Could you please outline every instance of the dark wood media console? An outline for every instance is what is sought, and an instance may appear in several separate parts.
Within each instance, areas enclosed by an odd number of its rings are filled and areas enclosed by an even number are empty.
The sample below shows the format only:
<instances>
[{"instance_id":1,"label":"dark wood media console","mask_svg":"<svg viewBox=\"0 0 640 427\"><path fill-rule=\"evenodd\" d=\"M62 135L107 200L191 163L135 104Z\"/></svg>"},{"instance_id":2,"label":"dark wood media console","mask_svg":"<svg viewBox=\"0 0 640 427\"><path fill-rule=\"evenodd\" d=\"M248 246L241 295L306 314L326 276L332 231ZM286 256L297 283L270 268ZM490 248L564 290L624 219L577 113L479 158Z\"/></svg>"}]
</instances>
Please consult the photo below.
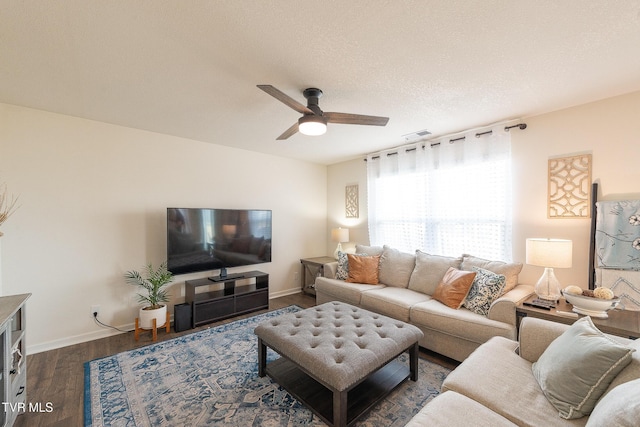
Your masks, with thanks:
<instances>
[{"instance_id":1,"label":"dark wood media console","mask_svg":"<svg viewBox=\"0 0 640 427\"><path fill-rule=\"evenodd\" d=\"M185 301L191 305L191 313L192 317L191 324L192 328L215 321L254 311L268 308L269 302L269 274L258 271L250 271L245 273L229 274L226 278L213 280L207 279L190 280L185 282ZM207 286L207 290L197 293L197 289ZM240 281L248 281L252 283L236 285Z\"/></svg>"}]
</instances>

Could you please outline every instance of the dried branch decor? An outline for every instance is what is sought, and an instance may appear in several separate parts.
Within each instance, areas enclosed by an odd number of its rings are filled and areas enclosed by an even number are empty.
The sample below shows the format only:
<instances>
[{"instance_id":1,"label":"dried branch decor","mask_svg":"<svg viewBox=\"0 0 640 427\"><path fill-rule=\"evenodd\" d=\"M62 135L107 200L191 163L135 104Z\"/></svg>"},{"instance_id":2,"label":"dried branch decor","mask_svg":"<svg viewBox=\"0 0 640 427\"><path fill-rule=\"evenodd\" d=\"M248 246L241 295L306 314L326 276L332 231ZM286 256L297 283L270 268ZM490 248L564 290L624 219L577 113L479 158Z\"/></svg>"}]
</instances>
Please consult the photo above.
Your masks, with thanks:
<instances>
[{"instance_id":1,"label":"dried branch decor","mask_svg":"<svg viewBox=\"0 0 640 427\"><path fill-rule=\"evenodd\" d=\"M2 184L4 185L0 185L0 226L14 213L17 208L18 197L14 196L9 196L6 184ZM4 235L0 231L0 236Z\"/></svg>"}]
</instances>

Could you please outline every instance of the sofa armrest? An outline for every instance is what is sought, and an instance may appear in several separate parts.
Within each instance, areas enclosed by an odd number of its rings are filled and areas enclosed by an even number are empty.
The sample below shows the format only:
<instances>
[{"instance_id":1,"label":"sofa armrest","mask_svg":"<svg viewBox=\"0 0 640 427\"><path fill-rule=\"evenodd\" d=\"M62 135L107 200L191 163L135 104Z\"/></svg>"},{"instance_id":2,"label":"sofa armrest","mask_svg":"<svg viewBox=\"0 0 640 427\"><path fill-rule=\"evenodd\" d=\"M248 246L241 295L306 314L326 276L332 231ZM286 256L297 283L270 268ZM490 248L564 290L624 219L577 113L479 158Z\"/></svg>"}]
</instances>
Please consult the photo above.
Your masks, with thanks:
<instances>
[{"instance_id":1,"label":"sofa armrest","mask_svg":"<svg viewBox=\"0 0 640 427\"><path fill-rule=\"evenodd\" d=\"M334 260L334 262L325 263L323 266L323 276L329 278L335 279L337 271L338 262Z\"/></svg>"},{"instance_id":2,"label":"sofa armrest","mask_svg":"<svg viewBox=\"0 0 640 427\"><path fill-rule=\"evenodd\" d=\"M534 288L532 286L519 284L511 290L500 297L493 302L489 310L487 317L492 320L500 321L516 327L516 307L519 303L527 298L534 292Z\"/></svg>"},{"instance_id":3,"label":"sofa armrest","mask_svg":"<svg viewBox=\"0 0 640 427\"><path fill-rule=\"evenodd\" d=\"M521 321L519 329L519 350L520 356L532 363L536 362L551 342L561 335L565 331L571 326L569 325L531 317L524 317Z\"/></svg>"}]
</instances>

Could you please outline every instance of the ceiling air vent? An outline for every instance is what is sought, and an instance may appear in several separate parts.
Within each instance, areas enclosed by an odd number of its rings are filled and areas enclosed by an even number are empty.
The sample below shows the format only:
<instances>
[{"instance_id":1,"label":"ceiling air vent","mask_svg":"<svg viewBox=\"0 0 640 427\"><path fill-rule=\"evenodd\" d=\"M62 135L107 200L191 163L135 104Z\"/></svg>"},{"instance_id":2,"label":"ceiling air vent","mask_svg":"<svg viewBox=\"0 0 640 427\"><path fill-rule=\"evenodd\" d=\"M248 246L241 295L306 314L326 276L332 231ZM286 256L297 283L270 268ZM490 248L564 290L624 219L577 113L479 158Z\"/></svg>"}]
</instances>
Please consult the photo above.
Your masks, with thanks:
<instances>
[{"instance_id":1,"label":"ceiling air vent","mask_svg":"<svg viewBox=\"0 0 640 427\"><path fill-rule=\"evenodd\" d=\"M403 139L405 139L405 141L409 141L418 140L426 136L431 134L431 132L425 129L426 130L422 130L403 135Z\"/></svg>"}]
</instances>

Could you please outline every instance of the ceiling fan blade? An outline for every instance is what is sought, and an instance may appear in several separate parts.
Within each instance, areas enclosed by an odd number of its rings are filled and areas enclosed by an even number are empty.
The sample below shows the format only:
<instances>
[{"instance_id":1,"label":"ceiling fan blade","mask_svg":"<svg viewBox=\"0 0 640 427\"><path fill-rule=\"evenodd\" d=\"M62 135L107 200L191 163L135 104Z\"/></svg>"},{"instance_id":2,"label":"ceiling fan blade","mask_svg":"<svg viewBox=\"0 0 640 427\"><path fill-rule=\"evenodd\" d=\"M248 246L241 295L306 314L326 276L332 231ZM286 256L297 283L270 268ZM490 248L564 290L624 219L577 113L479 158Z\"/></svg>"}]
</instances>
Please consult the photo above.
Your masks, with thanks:
<instances>
[{"instance_id":1,"label":"ceiling fan blade","mask_svg":"<svg viewBox=\"0 0 640 427\"><path fill-rule=\"evenodd\" d=\"M372 116L344 113L330 112L326 112L322 115L326 118L328 123L348 124L367 125L384 126L388 123L389 117Z\"/></svg>"},{"instance_id":2,"label":"ceiling fan blade","mask_svg":"<svg viewBox=\"0 0 640 427\"><path fill-rule=\"evenodd\" d=\"M314 114L314 112L302 104L287 95L278 89L271 85L257 85L257 87L264 91L268 94L274 97L286 105L302 114Z\"/></svg>"},{"instance_id":3,"label":"ceiling fan blade","mask_svg":"<svg viewBox=\"0 0 640 427\"><path fill-rule=\"evenodd\" d=\"M284 140L292 136L296 133L298 132L298 124L297 122L288 129L277 138L277 140Z\"/></svg>"}]
</instances>

